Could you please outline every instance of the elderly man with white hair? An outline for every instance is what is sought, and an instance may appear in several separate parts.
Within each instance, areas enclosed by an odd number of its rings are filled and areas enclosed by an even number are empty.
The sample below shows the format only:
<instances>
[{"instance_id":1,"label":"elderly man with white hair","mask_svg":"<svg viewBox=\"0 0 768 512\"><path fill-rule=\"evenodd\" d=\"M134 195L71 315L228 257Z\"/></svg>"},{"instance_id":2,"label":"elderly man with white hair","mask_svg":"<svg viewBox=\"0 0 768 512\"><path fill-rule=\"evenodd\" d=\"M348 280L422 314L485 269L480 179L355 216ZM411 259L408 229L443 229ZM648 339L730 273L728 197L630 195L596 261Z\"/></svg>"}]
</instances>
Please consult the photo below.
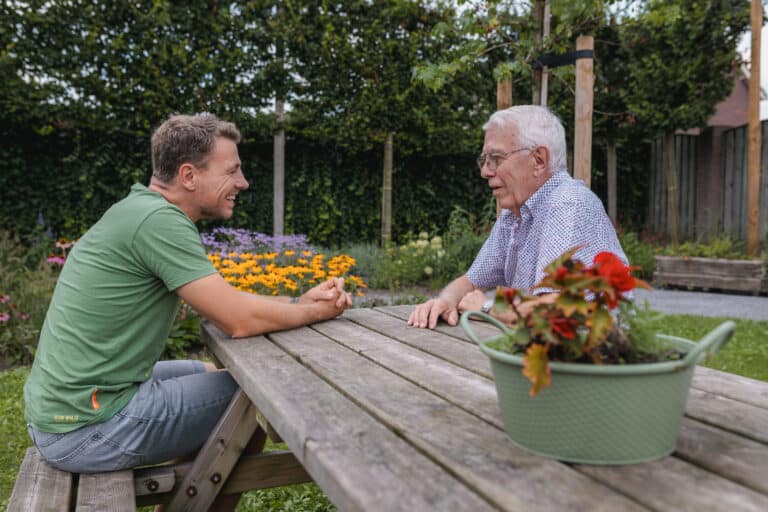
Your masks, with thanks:
<instances>
[{"instance_id":1,"label":"elderly man with white hair","mask_svg":"<svg viewBox=\"0 0 768 512\"><path fill-rule=\"evenodd\" d=\"M580 181L575 180L567 173L565 131L559 119L545 107L527 105L513 107L494 113L483 127L485 134L483 151L477 160L481 175L487 182L502 211L485 243L468 271L445 287L438 296L416 307L408 319L408 325L433 329L441 317L450 325L457 325L459 312L475 310L491 312L493 301L488 300L483 290L500 286L522 289L540 298L525 305L523 311L535 303L553 298L555 290L534 288L543 276L545 267L568 249L578 246L575 258L590 264L598 252L606 251L614 253L627 263L613 226L599 198Z\"/></svg>"}]
</instances>

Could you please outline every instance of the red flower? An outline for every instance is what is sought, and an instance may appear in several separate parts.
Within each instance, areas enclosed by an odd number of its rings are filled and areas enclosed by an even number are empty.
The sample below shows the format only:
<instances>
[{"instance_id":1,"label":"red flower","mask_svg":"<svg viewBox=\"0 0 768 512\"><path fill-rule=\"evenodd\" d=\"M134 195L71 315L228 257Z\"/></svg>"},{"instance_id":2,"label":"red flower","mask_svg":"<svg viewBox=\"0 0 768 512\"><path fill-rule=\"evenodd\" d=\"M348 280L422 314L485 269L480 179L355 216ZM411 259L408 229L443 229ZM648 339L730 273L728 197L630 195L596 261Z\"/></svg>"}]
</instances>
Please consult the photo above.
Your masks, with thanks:
<instances>
[{"instance_id":1,"label":"red flower","mask_svg":"<svg viewBox=\"0 0 768 512\"><path fill-rule=\"evenodd\" d=\"M601 252L594 257L594 268L597 275L604 277L619 295L621 292L630 291L636 287L636 283L635 279L631 274L632 268L625 265L617 256L612 253L606 252Z\"/></svg>"},{"instance_id":2,"label":"red flower","mask_svg":"<svg viewBox=\"0 0 768 512\"><path fill-rule=\"evenodd\" d=\"M555 271L555 280L560 282L564 280L564 279L567 275L569 271L565 266L559 266Z\"/></svg>"},{"instance_id":3,"label":"red flower","mask_svg":"<svg viewBox=\"0 0 768 512\"><path fill-rule=\"evenodd\" d=\"M560 316L555 316L550 318L549 324L553 330L562 337L571 340L575 339L576 335L576 328L579 322L572 318L568 318Z\"/></svg>"}]
</instances>

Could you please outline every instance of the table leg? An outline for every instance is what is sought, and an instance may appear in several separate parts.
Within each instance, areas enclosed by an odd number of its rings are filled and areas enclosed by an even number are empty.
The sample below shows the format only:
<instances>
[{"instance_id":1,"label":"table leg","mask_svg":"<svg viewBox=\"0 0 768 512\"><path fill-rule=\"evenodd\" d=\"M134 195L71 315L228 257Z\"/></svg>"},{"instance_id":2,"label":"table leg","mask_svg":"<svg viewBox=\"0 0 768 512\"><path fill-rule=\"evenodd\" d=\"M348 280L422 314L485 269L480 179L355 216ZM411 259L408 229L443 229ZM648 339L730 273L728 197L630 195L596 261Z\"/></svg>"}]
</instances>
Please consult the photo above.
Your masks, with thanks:
<instances>
[{"instance_id":1,"label":"table leg","mask_svg":"<svg viewBox=\"0 0 768 512\"><path fill-rule=\"evenodd\" d=\"M191 469L176 492L167 508L170 511L205 511L209 510L250 439L255 437L254 446L260 452L264 445L264 440L258 441L262 436L254 436L258 425L256 410L245 393L240 388L235 394L227 409L195 459Z\"/></svg>"}]
</instances>

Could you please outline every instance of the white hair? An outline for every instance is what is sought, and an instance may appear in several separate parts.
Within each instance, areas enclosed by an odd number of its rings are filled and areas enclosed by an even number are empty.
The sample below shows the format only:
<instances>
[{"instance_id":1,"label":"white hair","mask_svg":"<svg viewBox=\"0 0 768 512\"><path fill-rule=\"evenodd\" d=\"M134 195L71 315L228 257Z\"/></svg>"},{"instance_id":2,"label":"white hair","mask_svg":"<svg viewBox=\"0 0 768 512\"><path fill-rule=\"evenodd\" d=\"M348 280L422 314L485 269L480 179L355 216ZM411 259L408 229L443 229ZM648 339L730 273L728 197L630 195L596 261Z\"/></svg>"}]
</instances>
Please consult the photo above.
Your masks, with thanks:
<instances>
[{"instance_id":1,"label":"white hair","mask_svg":"<svg viewBox=\"0 0 768 512\"><path fill-rule=\"evenodd\" d=\"M492 126L503 130L510 126L516 129L518 143L523 147L533 148L539 146L544 146L548 148L550 153L550 168L553 172L567 168L566 157L566 151L565 130L559 118L546 107L531 105L521 105L494 112L483 126L483 130L487 131Z\"/></svg>"}]
</instances>

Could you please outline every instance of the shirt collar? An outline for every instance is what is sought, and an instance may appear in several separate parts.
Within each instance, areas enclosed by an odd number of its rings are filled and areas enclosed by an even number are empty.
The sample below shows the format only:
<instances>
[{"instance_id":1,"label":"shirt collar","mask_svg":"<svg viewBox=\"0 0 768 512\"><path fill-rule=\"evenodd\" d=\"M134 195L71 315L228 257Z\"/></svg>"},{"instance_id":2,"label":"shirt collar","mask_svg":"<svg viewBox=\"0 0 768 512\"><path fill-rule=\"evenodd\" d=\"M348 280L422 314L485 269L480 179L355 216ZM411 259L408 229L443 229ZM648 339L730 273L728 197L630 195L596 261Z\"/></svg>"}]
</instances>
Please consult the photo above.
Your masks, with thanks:
<instances>
[{"instance_id":1,"label":"shirt collar","mask_svg":"<svg viewBox=\"0 0 768 512\"><path fill-rule=\"evenodd\" d=\"M525 217L529 216L535 218L546 203L546 200L550 193L571 177L565 170L561 170L555 172L521 207L521 217Z\"/></svg>"}]
</instances>

